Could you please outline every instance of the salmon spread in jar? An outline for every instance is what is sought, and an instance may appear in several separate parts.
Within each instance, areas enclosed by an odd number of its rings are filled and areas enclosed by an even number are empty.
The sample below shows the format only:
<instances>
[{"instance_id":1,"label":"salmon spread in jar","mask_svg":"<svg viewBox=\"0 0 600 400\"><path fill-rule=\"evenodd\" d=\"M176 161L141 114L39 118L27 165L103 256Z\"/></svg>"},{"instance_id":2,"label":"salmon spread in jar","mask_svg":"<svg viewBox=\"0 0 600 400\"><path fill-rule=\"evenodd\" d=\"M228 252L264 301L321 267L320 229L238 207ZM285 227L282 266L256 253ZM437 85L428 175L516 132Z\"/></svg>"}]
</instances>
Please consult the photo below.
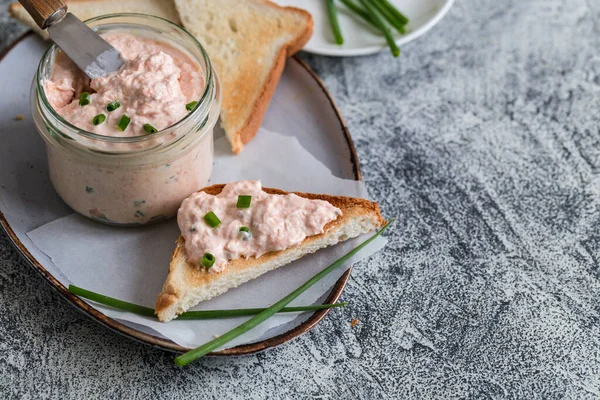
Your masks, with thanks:
<instances>
[{"instance_id":1,"label":"salmon spread in jar","mask_svg":"<svg viewBox=\"0 0 600 400\"><path fill-rule=\"evenodd\" d=\"M87 23L120 52L125 63L119 70L102 77L90 80L54 45L43 57L32 87L32 113L41 136L45 139L51 180L59 196L73 209L84 216L107 223L119 225L145 224L174 216L182 200L206 184L212 171L213 153L213 131L220 109L220 91L217 78L202 46L183 29L164 20L148 16L122 14L92 19Z\"/></svg>"}]
</instances>

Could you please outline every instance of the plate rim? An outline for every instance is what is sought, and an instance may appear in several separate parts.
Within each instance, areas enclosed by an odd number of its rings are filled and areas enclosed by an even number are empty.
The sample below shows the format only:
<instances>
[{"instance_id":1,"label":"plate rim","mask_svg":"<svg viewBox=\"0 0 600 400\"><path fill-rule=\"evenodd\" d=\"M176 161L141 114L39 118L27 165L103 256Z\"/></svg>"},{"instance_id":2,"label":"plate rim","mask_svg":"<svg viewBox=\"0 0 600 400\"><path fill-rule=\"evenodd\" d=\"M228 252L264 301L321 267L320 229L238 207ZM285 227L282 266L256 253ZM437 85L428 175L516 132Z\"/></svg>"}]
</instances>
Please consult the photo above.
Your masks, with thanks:
<instances>
[{"instance_id":1,"label":"plate rim","mask_svg":"<svg viewBox=\"0 0 600 400\"><path fill-rule=\"evenodd\" d=\"M355 49L345 49L341 48L337 49L322 49L304 46L301 50L309 53L319 55L335 57L352 57L370 55L378 53L388 48L387 44L379 46L374 45ZM456 0L445 0L444 4L433 17L418 29L400 37L395 41L398 46L406 44L415 40L426 33L439 23L443 17L447 14L450 9L454 4Z\"/></svg>"},{"instance_id":2,"label":"plate rim","mask_svg":"<svg viewBox=\"0 0 600 400\"><path fill-rule=\"evenodd\" d=\"M104 314L78 297L68 292L67 288L60 282L31 254L27 248L19 239L0 209L0 225L6 233L9 239L26 262L30 266L41 275L45 282L70 304L97 322L115 332L139 342L168 351L185 352L192 349L177 344L170 340L136 330ZM228 349L209 353L210 356L234 356L250 354L265 350L277 346L293 339L311 330L326 316L331 309L322 309L315 312L305 321L290 330L276 336L257 342L241 345ZM358 158L355 147L346 123L338 107L323 82L318 76L306 63L295 55L289 59L298 63L314 80L328 100L338 120L347 145L355 181L362 181L362 175ZM349 268L335 283L325 303L335 303L341 295L349 277L352 268ZM34 31L28 31L15 39L6 49L0 53L0 62L20 43L31 35L35 35Z\"/></svg>"}]
</instances>

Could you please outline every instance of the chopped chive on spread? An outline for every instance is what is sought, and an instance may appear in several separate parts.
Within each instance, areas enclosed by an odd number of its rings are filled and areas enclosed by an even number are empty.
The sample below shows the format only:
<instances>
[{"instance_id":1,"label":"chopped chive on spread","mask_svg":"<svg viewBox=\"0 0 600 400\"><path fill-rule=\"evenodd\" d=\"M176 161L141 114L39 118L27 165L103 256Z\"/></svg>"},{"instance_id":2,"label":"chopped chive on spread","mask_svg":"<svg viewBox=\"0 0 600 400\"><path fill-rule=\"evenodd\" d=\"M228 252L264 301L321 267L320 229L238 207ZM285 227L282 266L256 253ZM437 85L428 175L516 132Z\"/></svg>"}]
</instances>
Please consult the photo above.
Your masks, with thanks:
<instances>
[{"instance_id":1,"label":"chopped chive on spread","mask_svg":"<svg viewBox=\"0 0 600 400\"><path fill-rule=\"evenodd\" d=\"M212 267L215 261L215 256L210 253L205 253L202 258L201 263L205 268L208 268Z\"/></svg>"},{"instance_id":2,"label":"chopped chive on spread","mask_svg":"<svg viewBox=\"0 0 600 400\"><path fill-rule=\"evenodd\" d=\"M142 211L138 210L137 210L135 214L136 215L134 216L139 218L144 217L144 213Z\"/></svg>"},{"instance_id":3,"label":"chopped chive on spread","mask_svg":"<svg viewBox=\"0 0 600 400\"><path fill-rule=\"evenodd\" d=\"M90 104L91 100L90 95L88 92L82 92L79 97L79 104L80 106L84 106Z\"/></svg>"},{"instance_id":4,"label":"chopped chive on spread","mask_svg":"<svg viewBox=\"0 0 600 400\"><path fill-rule=\"evenodd\" d=\"M238 197L237 204L237 208L249 208L251 203L252 196L248 195L239 195Z\"/></svg>"},{"instance_id":5,"label":"chopped chive on spread","mask_svg":"<svg viewBox=\"0 0 600 400\"><path fill-rule=\"evenodd\" d=\"M94 189L92 187L86 186L85 189L87 193L93 193L94 191Z\"/></svg>"},{"instance_id":6,"label":"chopped chive on spread","mask_svg":"<svg viewBox=\"0 0 600 400\"><path fill-rule=\"evenodd\" d=\"M121 105L119 100L115 100L107 105L106 108L107 111L111 112L119 108L120 106Z\"/></svg>"},{"instance_id":7,"label":"chopped chive on spread","mask_svg":"<svg viewBox=\"0 0 600 400\"><path fill-rule=\"evenodd\" d=\"M106 115L104 114L97 114L93 119L93 125L99 125L103 123L106 119Z\"/></svg>"},{"instance_id":8,"label":"chopped chive on spread","mask_svg":"<svg viewBox=\"0 0 600 400\"><path fill-rule=\"evenodd\" d=\"M134 206L139 207L143 205L144 203L145 205L145 200L134 200L133 203Z\"/></svg>"},{"instance_id":9,"label":"chopped chive on spread","mask_svg":"<svg viewBox=\"0 0 600 400\"><path fill-rule=\"evenodd\" d=\"M143 129L149 134L152 134L157 132L157 129L155 127L148 123L147 123L143 125Z\"/></svg>"},{"instance_id":10,"label":"chopped chive on spread","mask_svg":"<svg viewBox=\"0 0 600 400\"><path fill-rule=\"evenodd\" d=\"M214 212L210 211L204 217L205 222L214 229L215 228L219 226L221 222Z\"/></svg>"},{"instance_id":11,"label":"chopped chive on spread","mask_svg":"<svg viewBox=\"0 0 600 400\"><path fill-rule=\"evenodd\" d=\"M126 114L123 114L119 120L117 124L117 126L121 131L125 131L129 124L131 120Z\"/></svg>"},{"instance_id":12,"label":"chopped chive on spread","mask_svg":"<svg viewBox=\"0 0 600 400\"><path fill-rule=\"evenodd\" d=\"M187 111L191 111L195 108L198 103L197 101L193 101L187 104L186 105L186 109Z\"/></svg>"},{"instance_id":13,"label":"chopped chive on spread","mask_svg":"<svg viewBox=\"0 0 600 400\"><path fill-rule=\"evenodd\" d=\"M241 226L238 230L238 236L244 241L246 241L252 238L252 233L251 233L249 228L245 226Z\"/></svg>"}]
</instances>

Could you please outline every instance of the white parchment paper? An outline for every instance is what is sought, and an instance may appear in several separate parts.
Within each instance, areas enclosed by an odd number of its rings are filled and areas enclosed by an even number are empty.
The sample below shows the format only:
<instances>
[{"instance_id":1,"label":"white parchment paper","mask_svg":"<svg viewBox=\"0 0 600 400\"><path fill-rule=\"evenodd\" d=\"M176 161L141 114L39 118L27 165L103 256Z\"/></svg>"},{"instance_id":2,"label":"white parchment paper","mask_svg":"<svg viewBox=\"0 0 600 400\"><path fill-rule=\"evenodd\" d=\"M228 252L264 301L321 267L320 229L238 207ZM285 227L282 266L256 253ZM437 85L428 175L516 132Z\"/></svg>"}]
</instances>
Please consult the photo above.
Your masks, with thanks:
<instances>
[{"instance_id":1,"label":"white parchment paper","mask_svg":"<svg viewBox=\"0 0 600 400\"><path fill-rule=\"evenodd\" d=\"M72 284L127 301L152 307L168 272L168 265L179 231L175 220L140 228L117 228L102 225L75 214L45 224L27 234L34 244L47 255ZM262 129L251 144L255 149L235 156L230 153L229 145L224 137L215 140L215 163L211 183L224 183L244 179L260 179L265 187L276 187L291 191L302 191L364 197L365 191L361 182L337 178L298 143L296 139ZM308 256L230 291L210 301L204 302L193 309L222 309L256 307L265 307L279 300L354 247L366 237L348 241ZM147 332L167 338L182 346L196 347L226 332L250 318L246 317L212 320L185 320L161 323L154 319L112 309L94 303L95 307L107 315ZM385 245L385 239L378 238L349 261L295 300L291 305L309 305L323 300L342 273L355 262L370 255ZM257 341L283 333L307 318L308 314L294 314L277 315L226 345L226 348Z\"/></svg>"}]
</instances>

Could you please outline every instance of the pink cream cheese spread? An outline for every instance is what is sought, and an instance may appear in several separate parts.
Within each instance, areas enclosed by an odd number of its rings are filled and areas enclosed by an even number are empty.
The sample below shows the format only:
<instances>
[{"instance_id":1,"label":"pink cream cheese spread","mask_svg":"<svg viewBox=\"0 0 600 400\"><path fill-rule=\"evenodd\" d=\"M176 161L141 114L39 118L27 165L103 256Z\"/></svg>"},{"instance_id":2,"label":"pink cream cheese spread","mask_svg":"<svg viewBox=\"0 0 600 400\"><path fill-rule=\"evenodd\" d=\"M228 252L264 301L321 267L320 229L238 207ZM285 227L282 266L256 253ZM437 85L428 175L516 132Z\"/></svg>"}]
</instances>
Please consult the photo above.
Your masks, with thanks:
<instances>
[{"instance_id":1,"label":"pink cream cheese spread","mask_svg":"<svg viewBox=\"0 0 600 400\"><path fill-rule=\"evenodd\" d=\"M111 32L102 36L120 51L125 63L121 69L105 77L90 80L62 52L57 55L50 78L44 82L45 94L51 105L65 120L84 130L109 137L149 135L143 125L150 124L159 131L181 120L190 112L185 108L188 103L200 100L205 88L204 75L201 67L191 56L167 43L122 32ZM122 225L144 224L174 216L185 198L207 184L212 171L213 153L213 124L200 130L195 125L192 130L182 132L174 131L154 142L149 140L140 144L131 144L132 154L176 137L181 138L164 150L154 152L150 149L125 159L110 153L115 144L97 139L93 144L109 153L105 158L100 152L83 155L68 152L60 146L47 146L50 177L58 194L74 210L90 218L107 223ZM126 114L131 121L124 130L119 129L118 122ZM80 105L80 95L84 92L89 93L89 104ZM93 123L94 117L103 113L106 119L97 125ZM119 101L120 106L112 111L107 110L108 103Z\"/></svg>"},{"instance_id":2,"label":"pink cream cheese spread","mask_svg":"<svg viewBox=\"0 0 600 400\"><path fill-rule=\"evenodd\" d=\"M52 106L65 120L84 130L106 136L136 136L148 134L142 127L146 124L150 124L159 131L168 127L179 121L189 112L186 108L186 104L199 100L204 88L203 76L199 66L188 55L166 43L125 33L109 33L101 36L119 51L125 63L121 69L104 77L89 80L68 57L61 52L56 58L51 79L45 82L46 97ZM118 126L118 122L124 114L132 121L123 131ZM88 105L80 105L79 96L84 92L90 93ZM107 106L114 101L120 102L120 107L112 111L107 111ZM102 123L94 125L94 117L103 113L106 118Z\"/></svg>"},{"instance_id":3,"label":"pink cream cheese spread","mask_svg":"<svg viewBox=\"0 0 600 400\"><path fill-rule=\"evenodd\" d=\"M259 257L268 252L283 250L299 244L307 237L322 233L326 224L338 218L343 212L326 201L307 199L294 194L280 195L263 192L260 181L241 181L227 184L217 196L200 191L193 194L183 202L178 212L178 223L185 242L186 257L191 262L197 265L206 253L212 254L215 259L213 266L208 270L212 273L221 272L228 261L242 257ZM219 218L220 224L213 229L204 219L205 215L211 211ZM251 197L250 207L238 209L237 204L239 195ZM249 233L240 232L240 227L248 227Z\"/></svg>"}]
</instances>

